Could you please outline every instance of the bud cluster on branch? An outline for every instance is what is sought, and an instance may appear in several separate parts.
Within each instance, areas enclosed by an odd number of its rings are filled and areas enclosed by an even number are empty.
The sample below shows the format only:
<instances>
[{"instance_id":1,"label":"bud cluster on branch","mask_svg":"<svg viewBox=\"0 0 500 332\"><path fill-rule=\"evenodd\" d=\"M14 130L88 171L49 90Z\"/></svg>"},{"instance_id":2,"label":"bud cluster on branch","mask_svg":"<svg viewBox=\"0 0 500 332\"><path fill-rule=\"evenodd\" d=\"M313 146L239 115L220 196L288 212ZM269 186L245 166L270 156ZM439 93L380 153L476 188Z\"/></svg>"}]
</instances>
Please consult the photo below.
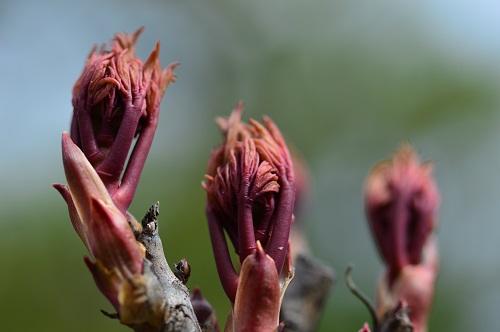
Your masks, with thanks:
<instances>
[{"instance_id":1,"label":"bud cluster on branch","mask_svg":"<svg viewBox=\"0 0 500 332\"><path fill-rule=\"evenodd\" d=\"M92 50L73 89L73 113L70 132L62 134L62 156L67 185L54 184L67 204L71 223L90 255L84 259L97 286L117 313L104 313L139 332L198 331L219 331L219 324L213 308L197 288L190 293L186 285L192 269L185 258L170 269L164 254L158 228L159 204L154 204L139 222L129 211L159 122L160 105L167 86L175 81L175 63L161 68L159 42L144 62L135 55L135 45L142 30L131 34L117 34L109 45ZM202 186L206 192L206 216L216 267L222 287L232 306L225 325L226 332L315 331L334 278L333 271L310 255L302 227L294 225L295 215L308 188L306 167L300 158L291 154L282 133L270 118L264 117L261 122L251 119L247 122L242 121L243 105L240 101L227 118L218 118L217 123L222 135L222 143L212 151ZM412 148L405 143L391 160L382 162L373 169L365 184L366 215L378 250L386 267L378 286L376 307L357 289L348 270L347 285L369 308L373 321L372 328L366 323L360 332L410 331L425 332L438 270L436 238L431 234L435 228L439 196L429 163L422 163ZM232 248L238 258L230 257Z\"/></svg>"},{"instance_id":2,"label":"bud cluster on branch","mask_svg":"<svg viewBox=\"0 0 500 332\"><path fill-rule=\"evenodd\" d=\"M439 194L432 175L432 163L422 163L410 144L403 144L390 160L381 162L373 168L366 181L365 188L365 205L367 218L378 250L386 266L386 270L378 283L374 323L374 331L384 331L404 328L417 332L426 332L438 269L438 257L436 240L432 233L436 226L437 211L439 204Z\"/></svg>"}]
</instances>

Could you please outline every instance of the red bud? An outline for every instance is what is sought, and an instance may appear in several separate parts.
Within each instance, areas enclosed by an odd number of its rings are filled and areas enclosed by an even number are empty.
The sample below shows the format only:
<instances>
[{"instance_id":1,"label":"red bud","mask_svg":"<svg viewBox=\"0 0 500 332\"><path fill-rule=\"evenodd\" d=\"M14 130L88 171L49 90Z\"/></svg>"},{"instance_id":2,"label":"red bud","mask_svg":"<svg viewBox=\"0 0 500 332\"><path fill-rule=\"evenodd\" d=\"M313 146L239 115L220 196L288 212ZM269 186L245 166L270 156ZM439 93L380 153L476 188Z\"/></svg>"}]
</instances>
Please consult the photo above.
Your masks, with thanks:
<instances>
[{"instance_id":1,"label":"red bud","mask_svg":"<svg viewBox=\"0 0 500 332\"><path fill-rule=\"evenodd\" d=\"M243 263L240 274L240 279L233 311L233 328L234 332L251 332L255 331L264 332L271 332L277 329L279 322L280 298L280 288L278 276L273 259L265 253L259 242L258 243L256 252L246 258Z\"/></svg>"},{"instance_id":2,"label":"red bud","mask_svg":"<svg viewBox=\"0 0 500 332\"><path fill-rule=\"evenodd\" d=\"M243 107L240 102L228 118L219 118L217 121L224 136L224 143L213 152L208 165L206 179L203 185L207 193L207 214L214 253L220 278L230 299L234 301L234 269L227 251L226 239L221 233L226 232L237 252L241 262L256 250L256 242L260 241L268 254L272 257L280 274L287 256L290 227L292 222L295 196L293 165L285 141L275 124L268 118L264 118L263 124L254 120L244 123L241 119Z\"/></svg>"},{"instance_id":3,"label":"red bud","mask_svg":"<svg viewBox=\"0 0 500 332\"><path fill-rule=\"evenodd\" d=\"M123 212L129 207L137 185L157 127L161 100L168 85L176 79L173 71L177 64L171 65L162 70L159 60L159 43L155 48L145 63L135 55L135 44L143 28L132 34L116 34L109 50L103 47L90 53L82 73L73 89L73 103L74 111L71 129L71 137L80 148L97 171L116 204ZM135 136L137 140L133 147Z\"/></svg>"},{"instance_id":4,"label":"red bud","mask_svg":"<svg viewBox=\"0 0 500 332\"><path fill-rule=\"evenodd\" d=\"M439 195L432 174L432 166L428 163L421 163L417 155L409 145L402 145L391 160L382 162L374 168L368 177L365 187L365 203L367 215L375 241L381 255L388 267L391 283L403 267L409 264L419 264L421 260L422 248L435 226L437 209L439 204Z\"/></svg>"}]
</instances>

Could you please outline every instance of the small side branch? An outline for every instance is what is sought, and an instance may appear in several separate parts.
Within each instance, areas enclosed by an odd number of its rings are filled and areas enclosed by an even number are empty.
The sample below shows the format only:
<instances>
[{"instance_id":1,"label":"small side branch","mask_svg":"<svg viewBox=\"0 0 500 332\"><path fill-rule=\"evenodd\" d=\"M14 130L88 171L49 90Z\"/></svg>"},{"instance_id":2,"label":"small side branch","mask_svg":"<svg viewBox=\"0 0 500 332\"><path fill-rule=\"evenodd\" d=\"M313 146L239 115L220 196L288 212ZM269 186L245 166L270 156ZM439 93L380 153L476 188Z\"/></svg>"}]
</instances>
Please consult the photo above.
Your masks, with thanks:
<instances>
[{"instance_id":1,"label":"small side branch","mask_svg":"<svg viewBox=\"0 0 500 332\"><path fill-rule=\"evenodd\" d=\"M345 273L346 284L352 294L362 302L366 307L368 309L372 319L373 329L374 332L413 332L413 326L409 318L409 310L407 304L401 301L395 308L379 319L376 313L375 308L370 300L356 285L353 280L352 275L353 266L349 265Z\"/></svg>"},{"instance_id":2,"label":"small side branch","mask_svg":"<svg viewBox=\"0 0 500 332\"><path fill-rule=\"evenodd\" d=\"M372 319L372 322L374 331L377 331L379 323L374 306L370 300L362 291L358 289L352 277L353 266L349 265L346 270L345 275L345 279L346 285L353 295L361 301L365 306L368 310Z\"/></svg>"},{"instance_id":3,"label":"small side branch","mask_svg":"<svg viewBox=\"0 0 500 332\"><path fill-rule=\"evenodd\" d=\"M164 320L160 330L148 330L152 332L154 331L169 332L177 331L184 332L197 332L201 331L194 312L190 299L189 292L185 285L177 278L170 268L165 257L162 242L158 230L159 203L157 202L148 210L142 221L142 231L138 237L138 241L142 243L146 250L146 260L149 266L144 273L151 273L157 280L161 289L162 302L164 313Z\"/></svg>"}]
</instances>

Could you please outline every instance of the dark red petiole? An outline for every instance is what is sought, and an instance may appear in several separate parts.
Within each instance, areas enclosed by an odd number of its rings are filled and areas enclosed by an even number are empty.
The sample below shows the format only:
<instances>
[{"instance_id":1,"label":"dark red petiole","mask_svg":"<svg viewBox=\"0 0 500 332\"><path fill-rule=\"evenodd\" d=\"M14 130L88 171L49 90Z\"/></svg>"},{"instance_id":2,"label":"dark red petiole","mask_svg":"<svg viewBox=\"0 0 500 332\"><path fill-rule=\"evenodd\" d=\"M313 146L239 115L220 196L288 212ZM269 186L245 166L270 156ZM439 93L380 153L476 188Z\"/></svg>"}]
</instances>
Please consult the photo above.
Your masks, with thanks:
<instances>
[{"instance_id":1,"label":"dark red petiole","mask_svg":"<svg viewBox=\"0 0 500 332\"><path fill-rule=\"evenodd\" d=\"M293 175L289 176L285 175L287 174L283 164L280 168L281 176L279 201L276 213L274 217L272 234L266 247L266 252L272 257L275 262L278 272L281 273L287 254L289 236L293 215L295 193L295 189L291 180L289 179L293 179Z\"/></svg>"},{"instance_id":2,"label":"dark red petiole","mask_svg":"<svg viewBox=\"0 0 500 332\"><path fill-rule=\"evenodd\" d=\"M142 114L141 111L144 100L139 98L139 102L136 104L127 103L122 121L116 137L106 158L97 168L97 171L107 186L112 185L119 181L124 166L137 129L138 124Z\"/></svg>"},{"instance_id":3,"label":"dark red petiole","mask_svg":"<svg viewBox=\"0 0 500 332\"><path fill-rule=\"evenodd\" d=\"M121 182L120 188L114 197L115 202L123 209L127 209L133 198L143 169L152 144L158 123L158 116L153 117L142 131L134 147ZM159 114L159 112L155 112L155 114Z\"/></svg>"},{"instance_id":4,"label":"dark red petiole","mask_svg":"<svg viewBox=\"0 0 500 332\"><path fill-rule=\"evenodd\" d=\"M211 209L207 205L206 209L206 213L211 241L217 269L221 283L226 294L231 301L234 302L238 283L238 275L235 270L229 253L227 244L221 224Z\"/></svg>"}]
</instances>

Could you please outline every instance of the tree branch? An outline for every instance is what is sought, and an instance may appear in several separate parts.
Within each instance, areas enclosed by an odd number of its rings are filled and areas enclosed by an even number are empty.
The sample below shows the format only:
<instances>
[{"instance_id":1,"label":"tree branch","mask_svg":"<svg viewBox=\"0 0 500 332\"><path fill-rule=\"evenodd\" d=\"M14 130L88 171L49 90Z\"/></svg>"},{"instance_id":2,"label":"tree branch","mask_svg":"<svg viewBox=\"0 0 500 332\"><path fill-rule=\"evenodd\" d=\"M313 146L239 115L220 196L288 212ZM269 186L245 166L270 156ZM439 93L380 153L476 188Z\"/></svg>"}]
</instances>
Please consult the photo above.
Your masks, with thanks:
<instances>
[{"instance_id":1,"label":"tree branch","mask_svg":"<svg viewBox=\"0 0 500 332\"><path fill-rule=\"evenodd\" d=\"M144 274L150 274L153 278L157 280L160 292L154 301L160 301L164 312L163 321L160 329L134 329L138 332L200 332L201 330L197 320L191 303L188 289L174 274L170 268L165 257L162 242L158 230L159 203L157 202L148 210L142 221L142 231L138 236L138 241L142 243L146 250L146 260Z\"/></svg>"}]
</instances>

